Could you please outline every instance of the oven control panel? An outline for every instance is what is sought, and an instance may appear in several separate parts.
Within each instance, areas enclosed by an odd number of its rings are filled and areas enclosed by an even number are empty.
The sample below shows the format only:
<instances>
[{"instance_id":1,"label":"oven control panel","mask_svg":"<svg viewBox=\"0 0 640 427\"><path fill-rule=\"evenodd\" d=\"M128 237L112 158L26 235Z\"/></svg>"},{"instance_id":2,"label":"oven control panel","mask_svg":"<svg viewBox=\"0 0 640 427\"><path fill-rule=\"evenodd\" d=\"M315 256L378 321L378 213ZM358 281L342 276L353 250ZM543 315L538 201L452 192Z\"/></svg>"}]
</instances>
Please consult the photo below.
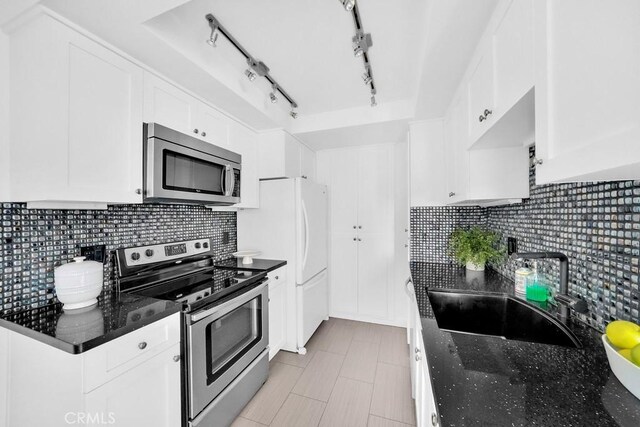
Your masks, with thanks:
<instances>
[{"instance_id":1,"label":"oven control panel","mask_svg":"<svg viewBox=\"0 0 640 427\"><path fill-rule=\"evenodd\" d=\"M125 249L123 251L123 257L125 262L128 267L135 266L141 266L171 260L178 260L183 258L206 253L211 251L211 243L210 239L196 239L187 241L164 244L144 246Z\"/></svg>"}]
</instances>

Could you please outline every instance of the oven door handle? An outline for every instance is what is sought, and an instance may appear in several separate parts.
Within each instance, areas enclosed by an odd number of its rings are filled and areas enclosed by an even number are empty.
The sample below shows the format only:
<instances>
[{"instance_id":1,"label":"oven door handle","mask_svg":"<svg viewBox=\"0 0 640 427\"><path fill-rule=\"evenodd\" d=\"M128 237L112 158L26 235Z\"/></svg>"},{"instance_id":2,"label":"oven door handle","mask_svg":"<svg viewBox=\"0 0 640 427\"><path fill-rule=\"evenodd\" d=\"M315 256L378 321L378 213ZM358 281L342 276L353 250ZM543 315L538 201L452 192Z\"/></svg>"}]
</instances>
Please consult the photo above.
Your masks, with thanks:
<instances>
[{"instance_id":1,"label":"oven door handle","mask_svg":"<svg viewBox=\"0 0 640 427\"><path fill-rule=\"evenodd\" d=\"M270 280L265 280L263 283L247 292L231 300L219 305L206 309L206 308L188 315L191 325L203 319L220 312L223 312L229 308L235 306L240 306L260 295L268 284Z\"/></svg>"}]
</instances>

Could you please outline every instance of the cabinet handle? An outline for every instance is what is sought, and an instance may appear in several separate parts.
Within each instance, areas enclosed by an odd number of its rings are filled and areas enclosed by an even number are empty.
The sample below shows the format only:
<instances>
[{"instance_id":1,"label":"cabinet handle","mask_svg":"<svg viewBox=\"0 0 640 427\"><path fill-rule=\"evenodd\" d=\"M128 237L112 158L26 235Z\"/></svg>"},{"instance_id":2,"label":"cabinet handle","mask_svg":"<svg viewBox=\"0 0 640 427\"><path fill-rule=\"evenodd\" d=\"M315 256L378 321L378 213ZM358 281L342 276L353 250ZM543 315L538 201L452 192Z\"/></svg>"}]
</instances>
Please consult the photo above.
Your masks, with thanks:
<instances>
[{"instance_id":1,"label":"cabinet handle","mask_svg":"<svg viewBox=\"0 0 640 427\"><path fill-rule=\"evenodd\" d=\"M451 192L447 195L450 197L451 197L455 196L455 192Z\"/></svg>"},{"instance_id":2,"label":"cabinet handle","mask_svg":"<svg viewBox=\"0 0 640 427\"><path fill-rule=\"evenodd\" d=\"M196 134L200 133L198 132L200 131L196 128L192 131Z\"/></svg>"},{"instance_id":3,"label":"cabinet handle","mask_svg":"<svg viewBox=\"0 0 640 427\"><path fill-rule=\"evenodd\" d=\"M482 115L480 115L479 118L479 122L484 122L482 121L486 120L486 117Z\"/></svg>"},{"instance_id":4,"label":"cabinet handle","mask_svg":"<svg viewBox=\"0 0 640 427\"><path fill-rule=\"evenodd\" d=\"M139 195L142 194L142 189L139 188L135 190L135 193Z\"/></svg>"},{"instance_id":5,"label":"cabinet handle","mask_svg":"<svg viewBox=\"0 0 640 427\"><path fill-rule=\"evenodd\" d=\"M492 110L486 109L484 111L484 117L486 118L490 115L492 114Z\"/></svg>"},{"instance_id":6,"label":"cabinet handle","mask_svg":"<svg viewBox=\"0 0 640 427\"><path fill-rule=\"evenodd\" d=\"M432 413L431 416L431 424L433 427L437 427L437 417L436 413Z\"/></svg>"},{"instance_id":7,"label":"cabinet handle","mask_svg":"<svg viewBox=\"0 0 640 427\"><path fill-rule=\"evenodd\" d=\"M174 355L173 357L173 361L175 362L179 362L181 358L181 356L179 355Z\"/></svg>"},{"instance_id":8,"label":"cabinet handle","mask_svg":"<svg viewBox=\"0 0 640 427\"><path fill-rule=\"evenodd\" d=\"M415 357L415 359L417 362L421 360L421 357L418 353Z\"/></svg>"},{"instance_id":9,"label":"cabinet handle","mask_svg":"<svg viewBox=\"0 0 640 427\"><path fill-rule=\"evenodd\" d=\"M143 350L147 347L147 343L143 341L138 344L138 348L141 350Z\"/></svg>"}]
</instances>

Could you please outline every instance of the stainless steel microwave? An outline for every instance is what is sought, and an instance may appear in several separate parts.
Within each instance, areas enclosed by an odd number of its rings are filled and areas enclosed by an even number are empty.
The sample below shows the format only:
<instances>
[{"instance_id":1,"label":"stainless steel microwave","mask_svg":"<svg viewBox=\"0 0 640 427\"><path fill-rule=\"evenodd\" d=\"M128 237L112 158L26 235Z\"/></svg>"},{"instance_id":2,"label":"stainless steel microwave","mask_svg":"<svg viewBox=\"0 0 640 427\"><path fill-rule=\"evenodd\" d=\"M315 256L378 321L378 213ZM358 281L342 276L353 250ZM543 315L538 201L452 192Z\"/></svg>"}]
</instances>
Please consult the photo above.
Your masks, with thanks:
<instances>
[{"instance_id":1,"label":"stainless steel microwave","mask_svg":"<svg viewBox=\"0 0 640 427\"><path fill-rule=\"evenodd\" d=\"M241 155L155 123L143 123L143 146L144 202L216 205L232 205L240 202L241 164Z\"/></svg>"}]
</instances>

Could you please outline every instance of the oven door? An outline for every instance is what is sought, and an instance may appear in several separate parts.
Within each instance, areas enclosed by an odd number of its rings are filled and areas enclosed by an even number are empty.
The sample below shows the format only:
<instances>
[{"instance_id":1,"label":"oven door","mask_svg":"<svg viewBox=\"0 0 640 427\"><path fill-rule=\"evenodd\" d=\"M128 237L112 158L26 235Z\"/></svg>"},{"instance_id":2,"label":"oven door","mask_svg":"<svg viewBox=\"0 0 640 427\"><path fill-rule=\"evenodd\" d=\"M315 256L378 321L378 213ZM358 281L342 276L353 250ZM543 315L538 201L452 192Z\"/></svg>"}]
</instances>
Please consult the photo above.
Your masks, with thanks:
<instances>
[{"instance_id":1,"label":"oven door","mask_svg":"<svg viewBox=\"0 0 640 427\"><path fill-rule=\"evenodd\" d=\"M190 419L194 418L268 347L268 281L264 281L257 287L212 307L207 307L187 315L188 365L189 387L190 394L189 399Z\"/></svg>"},{"instance_id":2,"label":"oven door","mask_svg":"<svg viewBox=\"0 0 640 427\"><path fill-rule=\"evenodd\" d=\"M145 170L145 184L144 193L145 201L184 202L218 205L228 205L240 202L240 190L241 168L239 164L214 155L157 138L151 138L146 141Z\"/></svg>"}]
</instances>

